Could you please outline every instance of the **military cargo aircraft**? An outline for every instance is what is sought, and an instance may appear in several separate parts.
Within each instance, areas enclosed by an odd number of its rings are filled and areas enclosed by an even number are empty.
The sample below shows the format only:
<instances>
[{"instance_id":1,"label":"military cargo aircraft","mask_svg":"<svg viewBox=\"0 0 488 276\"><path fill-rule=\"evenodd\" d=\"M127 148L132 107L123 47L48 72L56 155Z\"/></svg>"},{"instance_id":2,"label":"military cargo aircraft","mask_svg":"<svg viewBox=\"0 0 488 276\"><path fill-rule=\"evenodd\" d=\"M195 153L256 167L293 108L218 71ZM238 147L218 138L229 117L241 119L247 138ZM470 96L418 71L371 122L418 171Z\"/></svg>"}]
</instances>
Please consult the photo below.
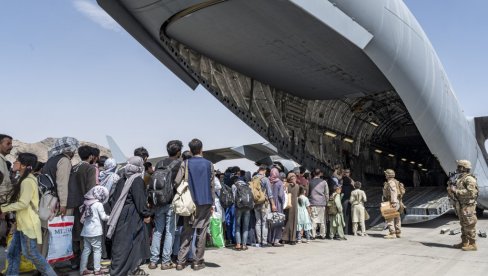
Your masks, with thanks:
<instances>
[{"instance_id":1,"label":"military cargo aircraft","mask_svg":"<svg viewBox=\"0 0 488 276\"><path fill-rule=\"evenodd\" d=\"M98 0L99 5L142 45L193 90L200 84L237 116L273 145L280 155L311 168L318 167L329 169L336 163L351 168L361 181L369 186L380 186L383 181L383 171L387 168L395 169L400 180L410 187L411 194L415 195L407 206L407 214L413 222L435 218L450 208L444 192L448 172L455 169L457 159L467 159L471 161L479 186L478 206L480 211L488 207L488 155L484 145L488 132L488 118L466 118L439 59L428 38L415 18L402 0L179 0Z\"/></svg>"}]
</instances>

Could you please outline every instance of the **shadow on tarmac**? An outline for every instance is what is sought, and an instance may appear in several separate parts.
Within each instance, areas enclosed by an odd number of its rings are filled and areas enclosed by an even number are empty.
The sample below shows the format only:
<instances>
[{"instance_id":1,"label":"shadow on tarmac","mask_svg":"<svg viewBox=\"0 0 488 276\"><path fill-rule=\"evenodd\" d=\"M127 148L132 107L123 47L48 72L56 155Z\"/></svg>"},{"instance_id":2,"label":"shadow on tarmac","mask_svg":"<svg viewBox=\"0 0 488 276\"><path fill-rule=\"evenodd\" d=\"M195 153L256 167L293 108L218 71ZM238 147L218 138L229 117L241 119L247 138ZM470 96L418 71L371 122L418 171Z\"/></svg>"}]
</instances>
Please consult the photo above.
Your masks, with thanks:
<instances>
[{"instance_id":1,"label":"shadow on tarmac","mask_svg":"<svg viewBox=\"0 0 488 276\"><path fill-rule=\"evenodd\" d=\"M221 266L215 263L208 262L204 262L206 267L214 268L218 268L221 267Z\"/></svg>"},{"instance_id":2,"label":"shadow on tarmac","mask_svg":"<svg viewBox=\"0 0 488 276\"><path fill-rule=\"evenodd\" d=\"M368 233L369 238L370 237L377 238L381 238L383 239L385 235L386 234L372 233Z\"/></svg>"},{"instance_id":3,"label":"shadow on tarmac","mask_svg":"<svg viewBox=\"0 0 488 276\"><path fill-rule=\"evenodd\" d=\"M428 242L421 242L419 243L425 246L430 247L447 248L454 249L456 249L452 247L452 245L436 243Z\"/></svg>"}]
</instances>

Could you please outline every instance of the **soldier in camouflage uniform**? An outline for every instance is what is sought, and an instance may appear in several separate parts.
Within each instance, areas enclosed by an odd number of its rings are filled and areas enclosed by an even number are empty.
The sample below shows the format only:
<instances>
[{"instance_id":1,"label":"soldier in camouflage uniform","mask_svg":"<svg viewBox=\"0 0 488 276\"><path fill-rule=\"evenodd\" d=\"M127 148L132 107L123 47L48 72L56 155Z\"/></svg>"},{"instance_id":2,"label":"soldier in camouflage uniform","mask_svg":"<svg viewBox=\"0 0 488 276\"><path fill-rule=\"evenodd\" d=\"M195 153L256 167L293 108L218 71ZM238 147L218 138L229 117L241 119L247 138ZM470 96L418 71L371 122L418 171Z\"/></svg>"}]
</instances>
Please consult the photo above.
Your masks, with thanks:
<instances>
[{"instance_id":1,"label":"soldier in camouflage uniform","mask_svg":"<svg viewBox=\"0 0 488 276\"><path fill-rule=\"evenodd\" d=\"M391 169L386 169L385 172L386 181L383 188L383 201L388 201L391 203L392 207L397 209L401 214L404 208L403 206L401 192L399 187L400 183L399 181L395 179L395 172ZM400 238L401 234L401 217L399 216L394 218L389 219L386 221L388 226L389 234L384 236L385 239L391 239Z\"/></svg>"},{"instance_id":2,"label":"soldier in camouflage uniform","mask_svg":"<svg viewBox=\"0 0 488 276\"><path fill-rule=\"evenodd\" d=\"M477 251L476 242L476 229L475 229L477 220L476 213L476 205L478 194L478 188L476 178L470 173L471 167L471 163L466 160L457 160L457 175L448 182L448 192L449 196L454 202L454 206L457 214L460 220L462 242L453 246L456 248L460 248L464 251Z\"/></svg>"}]
</instances>

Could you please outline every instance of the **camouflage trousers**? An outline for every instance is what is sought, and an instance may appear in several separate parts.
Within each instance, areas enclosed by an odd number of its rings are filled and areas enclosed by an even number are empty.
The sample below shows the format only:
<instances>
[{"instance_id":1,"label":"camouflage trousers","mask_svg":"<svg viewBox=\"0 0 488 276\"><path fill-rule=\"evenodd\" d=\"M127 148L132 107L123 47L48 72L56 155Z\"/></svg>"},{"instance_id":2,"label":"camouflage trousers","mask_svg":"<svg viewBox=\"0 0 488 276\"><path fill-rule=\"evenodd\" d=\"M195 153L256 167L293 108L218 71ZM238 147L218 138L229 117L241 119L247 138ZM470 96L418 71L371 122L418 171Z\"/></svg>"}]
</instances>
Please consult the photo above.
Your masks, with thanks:
<instances>
[{"instance_id":1,"label":"camouflage trousers","mask_svg":"<svg viewBox=\"0 0 488 276\"><path fill-rule=\"evenodd\" d=\"M476 238L476 225L477 221L476 212L476 206L474 205L469 205L465 206L461 206L459 211L458 214L460 220L461 230L461 237L464 243L465 242L475 242Z\"/></svg>"},{"instance_id":2,"label":"camouflage trousers","mask_svg":"<svg viewBox=\"0 0 488 276\"><path fill-rule=\"evenodd\" d=\"M401 218L400 216L395 218L390 219L386 220L387 224L390 234L400 234L401 232Z\"/></svg>"}]
</instances>

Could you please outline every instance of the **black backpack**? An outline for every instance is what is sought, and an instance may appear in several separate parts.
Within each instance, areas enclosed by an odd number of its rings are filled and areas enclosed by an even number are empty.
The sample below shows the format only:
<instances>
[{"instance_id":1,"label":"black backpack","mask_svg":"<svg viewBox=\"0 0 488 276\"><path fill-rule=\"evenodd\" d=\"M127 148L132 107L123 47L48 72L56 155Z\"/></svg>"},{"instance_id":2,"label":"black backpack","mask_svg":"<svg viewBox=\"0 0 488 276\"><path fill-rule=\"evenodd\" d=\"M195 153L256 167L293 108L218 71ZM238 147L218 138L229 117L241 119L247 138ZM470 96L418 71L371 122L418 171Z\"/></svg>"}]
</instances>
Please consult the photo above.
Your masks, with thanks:
<instances>
[{"instance_id":1,"label":"black backpack","mask_svg":"<svg viewBox=\"0 0 488 276\"><path fill-rule=\"evenodd\" d=\"M151 177L151 181L148 188L149 195L150 201L154 206L163 206L172 202L174 195L174 184L172 178L173 173L172 171L175 166L180 163L179 160L174 160L167 166L162 166L163 160L160 166L158 166L160 163L157 163L156 170Z\"/></svg>"},{"instance_id":2,"label":"black backpack","mask_svg":"<svg viewBox=\"0 0 488 276\"><path fill-rule=\"evenodd\" d=\"M56 186L52 178L49 174L41 174L37 176L38 185L38 189L40 197L46 193L50 193L56 196L57 196L57 191Z\"/></svg>"},{"instance_id":3,"label":"black backpack","mask_svg":"<svg viewBox=\"0 0 488 276\"><path fill-rule=\"evenodd\" d=\"M232 188L225 184L223 184L220 191L220 195L219 199L222 207L225 209L229 208L230 207L234 204L234 200L232 190Z\"/></svg>"},{"instance_id":4,"label":"black backpack","mask_svg":"<svg viewBox=\"0 0 488 276\"><path fill-rule=\"evenodd\" d=\"M251 187L244 183L240 183L238 182L235 184L237 189L236 194L236 205L238 208L249 209L250 209L254 208L254 198Z\"/></svg>"}]
</instances>

